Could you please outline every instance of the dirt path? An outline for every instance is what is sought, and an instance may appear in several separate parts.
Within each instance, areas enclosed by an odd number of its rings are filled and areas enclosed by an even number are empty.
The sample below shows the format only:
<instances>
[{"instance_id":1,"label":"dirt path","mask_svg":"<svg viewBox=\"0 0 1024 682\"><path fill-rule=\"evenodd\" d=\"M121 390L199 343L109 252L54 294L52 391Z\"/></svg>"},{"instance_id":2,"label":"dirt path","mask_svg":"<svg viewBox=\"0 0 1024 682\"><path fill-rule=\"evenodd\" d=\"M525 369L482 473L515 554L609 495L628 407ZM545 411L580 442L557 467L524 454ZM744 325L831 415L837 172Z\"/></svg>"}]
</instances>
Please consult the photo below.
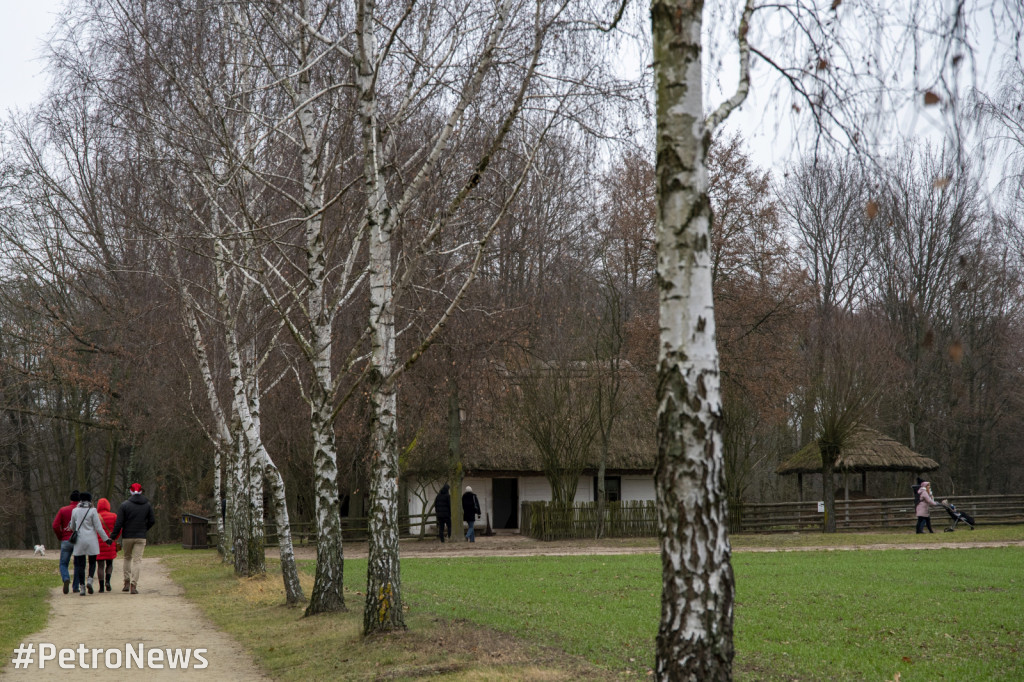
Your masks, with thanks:
<instances>
[{"instance_id":1,"label":"dirt path","mask_svg":"<svg viewBox=\"0 0 1024 682\"><path fill-rule=\"evenodd\" d=\"M433 537L422 540L402 540L400 547L401 558L458 558L478 556L501 557L648 554L660 552L656 539L625 539L548 541L542 542L517 534L499 534L491 537L478 536L475 544L459 541L440 543ZM890 543L855 545L818 546L810 545L787 547L733 547L733 553L762 552L787 552L865 550L896 550L1024 546L1024 541L988 541L978 542L951 539L926 543ZM344 552L345 558L360 559L367 557L367 542L345 542ZM295 547L296 557L300 559L315 559L315 548L309 546ZM268 548L267 556L274 559L278 556L277 548Z\"/></svg>"},{"instance_id":2,"label":"dirt path","mask_svg":"<svg viewBox=\"0 0 1024 682\"><path fill-rule=\"evenodd\" d=\"M191 649L187 675L193 679L226 680L268 680L256 668L252 659L238 643L212 625L193 604L184 598L182 589L170 579L167 569L158 558L144 558L140 577L139 594L133 595L120 591L123 585L121 560L116 560L111 582L115 592L82 596L72 593L64 595L60 586L56 587L50 593L51 614L47 627L25 639L24 644L35 644L35 659L29 668L15 669L10 660L3 661L2 680L79 679L90 677L106 680L170 679L181 676L183 664L178 658L178 669L171 669L165 653L161 670L149 664L149 652L158 649ZM40 669L40 644L53 644L56 649L77 649L81 643L88 649L100 649L94 667L91 652L86 652L81 660L77 651L68 657L75 661L73 669L60 669L59 658L45 662L45 667ZM141 671L125 650L130 644L134 653L145 647L144 667ZM201 670L195 666L203 664L195 657L196 649L209 665ZM49 551L44 561L52 561L56 570L56 560ZM107 668L107 656L111 664L119 663L119 668Z\"/></svg>"}]
</instances>

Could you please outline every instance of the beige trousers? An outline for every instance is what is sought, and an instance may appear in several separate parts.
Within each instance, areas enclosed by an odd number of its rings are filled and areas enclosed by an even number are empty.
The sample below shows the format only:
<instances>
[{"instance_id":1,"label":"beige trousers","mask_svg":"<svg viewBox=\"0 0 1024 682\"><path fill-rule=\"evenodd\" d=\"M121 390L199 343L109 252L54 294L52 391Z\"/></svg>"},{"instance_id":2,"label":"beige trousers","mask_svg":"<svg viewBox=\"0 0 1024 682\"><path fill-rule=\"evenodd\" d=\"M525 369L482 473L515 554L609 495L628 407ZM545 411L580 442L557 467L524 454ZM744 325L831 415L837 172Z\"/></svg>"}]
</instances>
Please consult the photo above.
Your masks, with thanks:
<instances>
[{"instance_id":1,"label":"beige trousers","mask_svg":"<svg viewBox=\"0 0 1024 682\"><path fill-rule=\"evenodd\" d=\"M142 559L146 543L146 538L122 538L124 580L132 584L137 585L138 583Z\"/></svg>"}]
</instances>

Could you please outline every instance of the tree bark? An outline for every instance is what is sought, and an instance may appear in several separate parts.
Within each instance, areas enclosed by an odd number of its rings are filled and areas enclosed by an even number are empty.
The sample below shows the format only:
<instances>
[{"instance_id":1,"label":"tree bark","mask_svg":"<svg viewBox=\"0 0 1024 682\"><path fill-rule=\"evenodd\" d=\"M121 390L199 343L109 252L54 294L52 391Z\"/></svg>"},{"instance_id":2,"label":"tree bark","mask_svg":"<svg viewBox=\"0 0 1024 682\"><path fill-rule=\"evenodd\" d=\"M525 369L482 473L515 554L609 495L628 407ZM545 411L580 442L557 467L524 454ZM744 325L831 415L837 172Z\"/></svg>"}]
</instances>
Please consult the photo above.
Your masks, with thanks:
<instances>
[{"instance_id":1,"label":"tree bark","mask_svg":"<svg viewBox=\"0 0 1024 682\"><path fill-rule=\"evenodd\" d=\"M463 469L461 445L461 410L459 400L458 384L453 377L451 392L449 396L448 423L449 439L449 469L453 487L452 528L457 530L462 528L463 518L463 512L461 501L463 478Z\"/></svg>"},{"instance_id":2,"label":"tree bark","mask_svg":"<svg viewBox=\"0 0 1024 682\"><path fill-rule=\"evenodd\" d=\"M395 329L391 241L392 227L380 161L380 145L376 91L377 44L373 26L375 6L374 0L357 1L356 34L358 49L356 54L358 105L364 156L363 174L367 203L367 224L369 236L370 330L371 349L370 396L373 415L371 429L373 448L370 471L369 537L366 598L364 612L364 635L405 629L400 575L398 532L398 461L396 423L397 403L394 385L391 381L396 365Z\"/></svg>"},{"instance_id":3,"label":"tree bark","mask_svg":"<svg viewBox=\"0 0 1024 682\"><path fill-rule=\"evenodd\" d=\"M701 38L702 2L655 0L652 5L657 122L657 185L659 205L657 224L658 279L660 295L660 335L658 401L658 453L656 475L663 581L661 621L657 638L656 675L661 680L728 680L732 678L734 581L731 567L721 430L721 403L713 301L710 243L711 208L707 192L706 155L711 133L704 127L701 74Z\"/></svg>"},{"instance_id":4,"label":"tree bark","mask_svg":"<svg viewBox=\"0 0 1024 682\"><path fill-rule=\"evenodd\" d=\"M824 527L824 533L835 533L837 528L836 524L835 501L834 469L839 453L839 448L833 445L818 444L821 452L822 466L823 497L826 517Z\"/></svg>"},{"instance_id":5,"label":"tree bark","mask_svg":"<svg viewBox=\"0 0 1024 682\"><path fill-rule=\"evenodd\" d=\"M325 244L322 227L322 180L317 159L318 135L315 127L308 60L309 37L303 29L296 103L300 108L298 118L302 140L300 157L303 186L303 206L306 249L306 275L308 286L306 305L310 326L310 356L313 372L310 400L316 502L317 540L317 565L312 596L306 611L306 616L318 613L346 610L343 591L343 546L340 517L341 511L338 489L338 472L333 413L334 390L331 364L333 315L326 304L325 286L327 275ZM302 11L304 17L306 8L303 2Z\"/></svg>"}]
</instances>

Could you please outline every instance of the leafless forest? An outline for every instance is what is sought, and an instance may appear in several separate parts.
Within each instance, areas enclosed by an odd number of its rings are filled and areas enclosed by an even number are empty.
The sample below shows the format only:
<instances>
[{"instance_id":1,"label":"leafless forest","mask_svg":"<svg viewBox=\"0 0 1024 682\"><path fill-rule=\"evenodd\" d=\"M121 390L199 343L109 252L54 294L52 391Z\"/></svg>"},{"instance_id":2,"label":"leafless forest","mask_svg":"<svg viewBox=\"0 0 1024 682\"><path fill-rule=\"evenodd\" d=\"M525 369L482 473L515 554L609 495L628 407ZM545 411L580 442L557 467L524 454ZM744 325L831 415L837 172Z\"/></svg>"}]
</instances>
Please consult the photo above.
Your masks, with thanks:
<instances>
[{"instance_id":1,"label":"leafless forest","mask_svg":"<svg viewBox=\"0 0 1024 682\"><path fill-rule=\"evenodd\" d=\"M175 539L181 511L217 518L220 495L278 520L317 521L328 549L342 511L378 518L383 530L400 510L401 470L449 472L453 413L465 452L497 440L530 444L526 402L541 405L557 386L513 384L511 367L573 368L573 400L600 409L566 409L558 417L594 431L584 465L597 468L603 425L633 433L628 442L654 456L659 319L654 234L656 207L649 73L627 78L615 64L625 31L613 3L432 2L416 4L232 2L78 2L50 43L52 86L44 103L4 120L0 191L0 546L25 547L52 539L48 523L73 487L119 501L129 482L142 480L158 511L157 539ZM714 298L722 388L726 483L729 502L795 499L795 482L774 475L775 465L819 434L830 408L878 429L941 463L936 489L963 494L1018 491L1024 484L1024 212L1020 168L1024 146L1024 69L1011 59L993 96L978 91L959 105L958 118L1001 146L1000 156L978 157L941 143L906 143L871 157L814 146L784 169L757 168L742 133L718 133L709 153ZM873 478L875 496L908 495L909 479ZM335 609L339 591L318 573L318 608Z\"/></svg>"}]
</instances>

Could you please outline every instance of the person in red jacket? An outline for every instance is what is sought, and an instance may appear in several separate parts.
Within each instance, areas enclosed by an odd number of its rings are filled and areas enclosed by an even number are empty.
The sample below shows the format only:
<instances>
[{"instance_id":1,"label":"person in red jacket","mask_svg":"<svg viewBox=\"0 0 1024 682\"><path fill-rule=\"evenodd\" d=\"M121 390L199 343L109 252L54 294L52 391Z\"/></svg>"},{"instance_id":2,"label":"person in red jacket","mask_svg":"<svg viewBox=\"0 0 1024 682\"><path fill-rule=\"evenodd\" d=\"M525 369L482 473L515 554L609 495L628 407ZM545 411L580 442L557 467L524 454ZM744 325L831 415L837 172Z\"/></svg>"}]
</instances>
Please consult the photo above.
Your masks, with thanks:
<instances>
[{"instance_id":1,"label":"person in red jacket","mask_svg":"<svg viewBox=\"0 0 1024 682\"><path fill-rule=\"evenodd\" d=\"M69 566L75 545L69 541L72 531L70 523L72 513L79 501L79 490L74 490L70 495L70 504L61 508L57 513L52 524L53 530L59 542L61 551L59 562L59 570L63 583L63 593L68 595L70 581ZM77 581L74 587L76 593L78 590Z\"/></svg>"},{"instance_id":2,"label":"person in red jacket","mask_svg":"<svg viewBox=\"0 0 1024 682\"><path fill-rule=\"evenodd\" d=\"M99 593L111 591L110 581L112 573L113 560L117 558L117 547L115 543L108 544L100 542L100 550L97 556L98 568L97 572L99 580ZM97 510L105 530L112 540L117 540L112 533L118 516L110 511L110 502L105 498L101 498L97 504Z\"/></svg>"}]
</instances>

